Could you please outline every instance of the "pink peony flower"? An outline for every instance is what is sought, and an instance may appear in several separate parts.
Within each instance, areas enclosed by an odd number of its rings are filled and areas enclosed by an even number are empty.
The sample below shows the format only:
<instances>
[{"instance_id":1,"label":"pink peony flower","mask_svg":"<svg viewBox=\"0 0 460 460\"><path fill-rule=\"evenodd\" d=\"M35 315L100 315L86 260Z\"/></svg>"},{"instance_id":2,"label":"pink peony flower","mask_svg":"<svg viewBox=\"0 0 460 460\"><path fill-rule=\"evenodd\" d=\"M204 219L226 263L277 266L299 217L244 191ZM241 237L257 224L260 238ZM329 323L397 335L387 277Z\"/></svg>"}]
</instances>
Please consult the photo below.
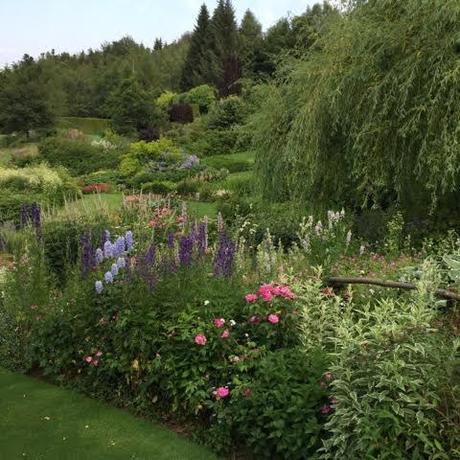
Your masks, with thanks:
<instances>
[{"instance_id":1,"label":"pink peony flower","mask_svg":"<svg viewBox=\"0 0 460 460\"><path fill-rule=\"evenodd\" d=\"M272 323L270 324L275 324L279 323L279 319L278 315L274 314L269 314L267 318L268 322Z\"/></svg>"},{"instance_id":2,"label":"pink peony flower","mask_svg":"<svg viewBox=\"0 0 460 460\"><path fill-rule=\"evenodd\" d=\"M217 318L213 320L213 322L214 326L218 328L222 328L223 327L225 323L225 319L221 318Z\"/></svg>"},{"instance_id":3,"label":"pink peony flower","mask_svg":"<svg viewBox=\"0 0 460 460\"><path fill-rule=\"evenodd\" d=\"M221 335L221 338L225 339L229 337L230 335L230 333L227 329L223 331Z\"/></svg>"},{"instance_id":4,"label":"pink peony flower","mask_svg":"<svg viewBox=\"0 0 460 460\"><path fill-rule=\"evenodd\" d=\"M258 300L258 296L255 294L250 293L245 296L245 299L247 303L252 303Z\"/></svg>"},{"instance_id":5,"label":"pink peony flower","mask_svg":"<svg viewBox=\"0 0 460 460\"><path fill-rule=\"evenodd\" d=\"M230 391L228 388L229 387L218 387L213 393L218 399L221 398L225 398L229 395Z\"/></svg>"},{"instance_id":6,"label":"pink peony flower","mask_svg":"<svg viewBox=\"0 0 460 460\"><path fill-rule=\"evenodd\" d=\"M271 291L263 291L260 295L263 300L267 302L270 302L273 298L274 297Z\"/></svg>"},{"instance_id":7,"label":"pink peony flower","mask_svg":"<svg viewBox=\"0 0 460 460\"><path fill-rule=\"evenodd\" d=\"M320 411L323 414L327 414L331 412L332 410L331 406L328 404L323 404L325 405L321 406Z\"/></svg>"},{"instance_id":8,"label":"pink peony flower","mask_svg":"<svg viewBox=\"0 0 460 460\"><path fill-rule=\"evenodd\" d=\"M88 355L89 356L84 357L84 361L85 361L89 364L91 363L93 359L92 357Z\"/></svg>"},{"instance_id":9,"label":"pink peony flower","mask_svg":"<svg viewBox=\"0 0 460 460\"><path fill-rule=\"evenodd\" d=\"M99 360L95 359L94 361L93 359L92 365L96 366L96 368L99 364Z\"/></svg>"},{"instance_id":10,"label":"pink peony flower","mask_svg":"<svg viewBox=\"0 0 460 460\"><path fill-rule=\"evenodd\" d=\"M254 315L250 317L249 322L254 325L256 325L260 323L261 322L261 318L259 316L255 315Z\"/></svg>"},{"instance_id":11,"label":"pink peony flower","mask_svg":"<svg viewBox=\"0 0 460 460\"><path fill-rule=\"evenodd\" d=\"M100 351L98 351L95 356L98 357L100 357L104 354Z\"/></svg>"},{"instance_id":12,"label":"pink peony flower","mask_svg":"<svg viewBox=\"0 0 460 460\"><path fill-rule=\"evenodd\" d=\"M295 294L292 292L288 286L282 286L277 289L278 295L284 298L291 300L295 298Z\"/></svg>"},{"instance_id":13,"label":"pink peony flower","mask_svg":"<svg viewBox=\"0 0 460 460\"><path fill-rule=\"evenodd\" d=\"M204 334L200 334L196 335L194 340L197 345L204 346L206 344L207 340Z\"/></svg>"}]
</instances>

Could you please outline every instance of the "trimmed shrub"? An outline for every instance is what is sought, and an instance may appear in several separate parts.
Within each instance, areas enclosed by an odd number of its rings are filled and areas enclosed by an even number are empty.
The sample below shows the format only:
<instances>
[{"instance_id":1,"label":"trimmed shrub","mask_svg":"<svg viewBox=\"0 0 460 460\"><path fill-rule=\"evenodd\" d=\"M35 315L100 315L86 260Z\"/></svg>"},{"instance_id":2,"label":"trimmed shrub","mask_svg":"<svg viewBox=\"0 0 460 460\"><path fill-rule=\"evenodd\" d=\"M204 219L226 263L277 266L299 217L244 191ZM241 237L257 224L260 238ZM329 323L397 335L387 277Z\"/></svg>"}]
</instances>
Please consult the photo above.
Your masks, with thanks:
<instances>
[{"instance_id":1,"label":"trimmed shrub","mask_svg":"<svg viewBox=\"0 0 460 460\"><path fill-rule=\"evenodd\" d=\"M141 187L141 191L145 193L153 193L157 194L166 195L175 191L175 183L168 181L154 181L145 183Z\"/></svg>"}]
</instances>

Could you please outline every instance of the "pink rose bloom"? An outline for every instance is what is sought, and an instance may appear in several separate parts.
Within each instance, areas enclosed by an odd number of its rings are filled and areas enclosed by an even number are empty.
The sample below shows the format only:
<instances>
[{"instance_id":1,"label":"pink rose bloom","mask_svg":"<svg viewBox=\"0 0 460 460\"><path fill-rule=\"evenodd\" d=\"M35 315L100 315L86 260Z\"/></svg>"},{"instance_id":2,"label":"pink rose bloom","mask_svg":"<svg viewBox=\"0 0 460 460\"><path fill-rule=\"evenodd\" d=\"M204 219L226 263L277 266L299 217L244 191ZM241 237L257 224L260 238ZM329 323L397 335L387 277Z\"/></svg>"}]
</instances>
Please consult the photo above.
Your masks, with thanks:
<instances>
[{"instance_id":1,"label":"pink rose bloom","mask_svg":"<svg viewBox=\"0 0 460 460\"><path fill-rule=\"evenodd\" d=\"M272 300L274 296L274 292L276 288L271 284L264 284L258 289L258 293L259 295L263 300L268 302Z\"/></svg>"},{"instance_id":2,"label":"pink rose bloom","mask_svg":"<svg viewBox=\"0 0 460 460\"><path fill-rule=\"evenodd\" d=\"M91 363L93 358L92 357L88 355L89 356L84 357L84 361L85 361L89 364Z\"/></svg>"},{"instance_id":3,"label":"pink rose bloom","mask_svg":"<svg viewBox=\"0 0 460 460\"><path fill-rule=\"evenodd\" d=\"M255 294L250 293L245 296L245 299L247 303L252 303L258 300L258 296Z\"/></svg>"},{"instance_id":4,"label":"pink rose bloom","mask_svg":"<svg viewBox=\"0 0 460 460\"><path fill-rule=\"evenodd\" d=\"M230 335L230 333L227 329L223 331L221 335L221 338L225 339L229 337Z\"/></svg>"},{"instance_id":5,"label":"pink rose bloom","mask_svg":"<svg viewBox=\"0 0 460 460\"><path fill-rule=\"evenodd\" d=\"M201 334L197 334L199 335L196 335L194 340L197 345L204 346L206 344L207 340L205 336L206 335Z\"/></svg>"},{"instance_id":6,"label":"pink rose bloom","mask_svg":"<svg viewBox=\"0 0 460 460\"><path fill-rule=\"evenodd\" d=\"M218 398L225 398L229 395L230 391L229 391L228 387L220 387L216 390L214 391L214 395Z\"/></svg>"},{"instance_id":7,"label":"pink rose bloom","mask_svg":"<svg viewBox=\"0 0 460 460\"><path fill-rule=\"evenodd\" d=\"M331 412L332 410L331 406L328 404L323 404L325 405L321 406L320 411L323 414L327 414Z\"/></svg>"},{"instance_id":8,"label":"pink rose bloom","mask_svg":"<svg viewBox=\"0 0 460 460\"><path fill-rule=\"evenodd\" d=\"M284 298L289 299L291 300L295 298L295 296L292 292L288 286L282 286L278 288L279 295L283 297Z\"/></svg>"},{"instance_id":9,"label":"pink rose bloom","mask_svg":"<svg viewBox=\"0 0 460 460\"><path fill-rule=\"evenodd\" d=\"M222 328L223 327L225 323L225 319L221 318L216 318L218 319L214 319L213 322L214 326L218 328Z\"/></svg>"},{"instance_id":10,"label":"pink rose bloom","mask_svg":"<svg viewBox=\"0 0 460 460\"><path fill-rule=\"evenodd\" d=\"M99 351L96 353L96 357L100 357L104 354L100 351Z\"/></svg>"},{"instance_id":11,"label":"pink rose bloom","mask_svg":"<svg viewBox=\"0 0 460 460\"><path fill-rule=\"evenodd\" d=\"M99 360L95 359L94 361L93 359L92 365L96 366L96 368L99 364Z\"/></svg>"},{"instance_id":12,"label":"pink rose bloom","mask_svg":"<svg viewBox=\"0 0 460 460\"><path fill-rule=\"evenodd\" d=\"M279 319L278 315L274 314L269 314L267 318L268 322L272 323L270 324L275 324L279 323Z\"/></svg>"}]
</instances>

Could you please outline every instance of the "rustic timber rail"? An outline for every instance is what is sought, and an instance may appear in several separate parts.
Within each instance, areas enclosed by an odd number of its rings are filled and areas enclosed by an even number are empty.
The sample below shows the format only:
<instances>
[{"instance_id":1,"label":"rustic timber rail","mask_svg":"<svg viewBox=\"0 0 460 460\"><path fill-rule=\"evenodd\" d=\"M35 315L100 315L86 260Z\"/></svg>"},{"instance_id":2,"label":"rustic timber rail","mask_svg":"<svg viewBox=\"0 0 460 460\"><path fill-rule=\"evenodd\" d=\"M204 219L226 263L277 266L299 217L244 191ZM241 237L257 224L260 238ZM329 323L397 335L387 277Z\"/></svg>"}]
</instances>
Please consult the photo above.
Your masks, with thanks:
<instances>
[{"instance_id":1,"label":"rustic timber rail","mask_svg":"<svg viewBox=\"0 0 460 460\"><path fill-rule=\"evenodd\" d=\"M402 282L379 280L370 278L356 277L330 277L327 281L328 284L332 286L341 286L351 284L358 284L379 286L387 288L393 288L407 290L413 290L417 289L416 284ZM444 289L437 289L434 293L436 297L448 300L460 301L460 294Z\"/></svg>"}]
</instances>

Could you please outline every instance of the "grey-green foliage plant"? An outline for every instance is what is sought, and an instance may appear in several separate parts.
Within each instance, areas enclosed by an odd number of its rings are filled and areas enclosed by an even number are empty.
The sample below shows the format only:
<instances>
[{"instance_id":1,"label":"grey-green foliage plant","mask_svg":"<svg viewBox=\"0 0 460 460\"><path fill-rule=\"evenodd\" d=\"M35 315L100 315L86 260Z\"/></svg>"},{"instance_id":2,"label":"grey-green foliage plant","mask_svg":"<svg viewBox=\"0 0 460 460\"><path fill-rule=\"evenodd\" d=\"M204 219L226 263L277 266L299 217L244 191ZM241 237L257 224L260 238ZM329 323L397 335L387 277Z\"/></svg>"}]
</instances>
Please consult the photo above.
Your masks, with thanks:
<instances>
[{"instance_id":1,"label":"grey-green foliage plant","mask_svg":"<svg viewBox=\"0 0 460 460\"><path fill-rule=\"evenodd\" d=\"M399 200L408 211L418 206L428 210L442 198L455 190L459 173L460 109L460 62L458 21L460 17L460 3L456 0L380 0L359 3L339 16L331 16L334 24L329 31L303 59L287 61L277 84L269 88L264 106L255 119L255 144L258 154L257 165L265 198L280 200L295 198L301 200L359 206L365 205L384 206Z\"/></svg>"},{"instance_id":2,"label":"grey-green foliage plant","mask_svg":"<svg viewBox=\"0 0 460 460\"><path fill-rule=\"evenodd\" d=\"M344 315L340 322L336 322L332 370L335 379L332 385L332 393L337 400L331 417L325 428L330 432L322 450L322 459L451 459L460 458L459 441L460 396L458 383L455 379L455 371L460 349L460 340L449 336L437 327L437 313L432 293L440 278L438 269L433 263L425 263L418 290L413 296L401 300L387 299L355 309L352 315Z\"/></svg>"}]
</instances>

